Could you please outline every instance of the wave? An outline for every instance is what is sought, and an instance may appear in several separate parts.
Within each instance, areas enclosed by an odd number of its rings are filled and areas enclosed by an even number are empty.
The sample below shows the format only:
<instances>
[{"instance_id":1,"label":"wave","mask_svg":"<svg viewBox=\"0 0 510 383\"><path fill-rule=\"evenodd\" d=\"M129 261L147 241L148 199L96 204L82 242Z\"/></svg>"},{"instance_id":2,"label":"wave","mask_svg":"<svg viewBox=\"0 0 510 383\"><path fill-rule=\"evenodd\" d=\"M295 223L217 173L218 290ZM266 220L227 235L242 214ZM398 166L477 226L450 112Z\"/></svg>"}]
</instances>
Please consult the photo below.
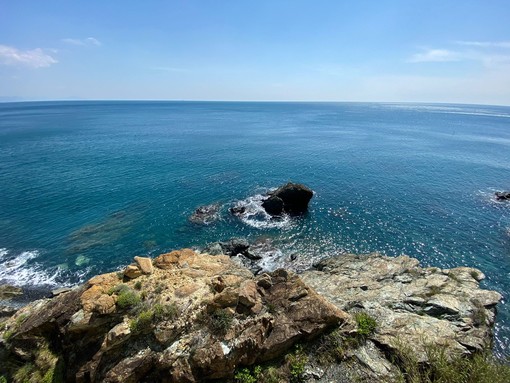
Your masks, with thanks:
<instances>
[{"instance_id":1,"label":"wave","mask_svg":"<svg viewBox=\"0 0 510 383\"><path fill-rule=\"evenodd\" d=\"M30 251L25 251L15 255L5 248L0 248L0 282L20 287L27 286L43 286L56 287L61 285L57 281L62 271L58 267L55 271L44 270L42 266L37 262L33 262L39 255L38 250Z\"/></svg>"},{"instance_id":2,"label":"wave","mask_svg":"<svg viewBox=\"0 0 510 383\"><path fill-rule=\"evenodd\" d=\"M262 194L257 194L242 200L234 203L234 208L244 208L243 212L235 215L240 218L242 222L252 227L260 229L278 228L279 229L287 229L291 227L291 219L287 214L280 217L274 217L268 214L262 206L262 202L267 196Z\"/></svg>"}]
</instances>

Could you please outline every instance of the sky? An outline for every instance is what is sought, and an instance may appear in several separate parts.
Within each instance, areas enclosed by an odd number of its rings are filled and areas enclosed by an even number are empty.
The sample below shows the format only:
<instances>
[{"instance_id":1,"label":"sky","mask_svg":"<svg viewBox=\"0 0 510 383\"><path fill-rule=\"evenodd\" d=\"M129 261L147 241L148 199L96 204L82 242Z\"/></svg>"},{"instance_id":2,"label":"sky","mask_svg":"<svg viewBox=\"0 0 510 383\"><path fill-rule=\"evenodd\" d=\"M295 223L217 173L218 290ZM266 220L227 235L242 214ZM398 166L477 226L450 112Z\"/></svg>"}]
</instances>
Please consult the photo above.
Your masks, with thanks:
<instances>
[{"instance_id":1,"label":"sky","mask_svg":"<svg viewBox=\"0 0 510 383\"><path fill-rule=\"evenodd\" d=\"M0 0L0 101L85 99L291 101L431 102L510 105L510 2L506 0L440 0L371 0L307 0L168 0L164 1L46 0Z\"/></svg>"}]
</instances>

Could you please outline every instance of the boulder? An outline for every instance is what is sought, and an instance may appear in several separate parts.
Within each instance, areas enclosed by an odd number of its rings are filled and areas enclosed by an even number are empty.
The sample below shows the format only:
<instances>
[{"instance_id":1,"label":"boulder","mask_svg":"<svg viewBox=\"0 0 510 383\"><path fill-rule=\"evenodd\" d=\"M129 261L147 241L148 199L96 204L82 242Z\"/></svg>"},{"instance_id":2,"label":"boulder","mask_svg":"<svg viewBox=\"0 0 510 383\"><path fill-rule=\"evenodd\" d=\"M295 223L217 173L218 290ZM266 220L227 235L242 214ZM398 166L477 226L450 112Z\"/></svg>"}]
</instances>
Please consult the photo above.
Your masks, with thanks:
<instances>
[{"instance_id":1,"label":"boulder","mask_svg":"<svg viewBox=\"0 0 510 383\"><path fill-rule=\"evenodd\" d=\"M152 261L151 259L147 257L143 257L135 256L134 259L138 267L144 275L145 274L150 274L153 272L153 268Z\"/></svg>"},{"instance_id":2,"label":"boulder","mask_svg":"<svg viewBox=\"0 0 510 383\"><path fill-rule=\"evenodd\" d=\"M496 192L495 195L496 199L500 201L506 200L510 200L510 192Z\"/></svg>"},{"instance_id":3,"label":"boulder","mask_svg":"<svg viewBox=\"0 0 510 383\"><path fill-rule=\"evenodd\" d=\"M216 203L215 204L205 205L198 207L192 214L189 218L189 221L195 224L207 225L219 219L219 213L221 205Z\"/></svg>"},{"instance_id":4,"label":"boulder","mask_svg":"<svg viewBox=\"0 0 510 383\"><path fill-rule=\"evenodd\" d=\"M266 199L262 202L262 206L267 213L273 216L281 216L284 211L284 203L282 199L274 195L271 195Z\"/></svg>"},{"instance_id":5,"label":"boulder","mask_svg":"<svg viewBox=\"0 0 510 383\"><path fill-rule=\"evenodd\" d=\"M123 273L124 273L124 276L128 278L133 279L137 278L142 275L142 271L141 270L136 264L131 264L126 267Z\"/></svg>"},{"instance_id":6,"label":"boulder","mask_svg":"<svg viewBox=\"0 0 510 383\"><path fill-rule=\"evenodd\" d=\"M273 215L281 215L282 212L292 215L299 215L304 213L307 211L309 202L313 196L313 191L305 185L288 182L273 192L269 193L269 197L264 201L262 205L268 214Z\"/></svg>"}]
</instances>

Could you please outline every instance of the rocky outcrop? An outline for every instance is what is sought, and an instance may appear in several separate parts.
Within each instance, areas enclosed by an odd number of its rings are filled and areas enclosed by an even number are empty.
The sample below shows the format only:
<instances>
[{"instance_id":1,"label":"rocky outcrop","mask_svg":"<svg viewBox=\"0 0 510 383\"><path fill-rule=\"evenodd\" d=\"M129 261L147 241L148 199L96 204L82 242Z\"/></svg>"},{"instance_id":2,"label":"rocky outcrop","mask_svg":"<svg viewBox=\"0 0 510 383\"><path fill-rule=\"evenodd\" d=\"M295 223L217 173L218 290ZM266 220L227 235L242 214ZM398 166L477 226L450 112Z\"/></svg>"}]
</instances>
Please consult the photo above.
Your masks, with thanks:
<instances>
[{"instance_id":1,"label":"rocky outcrop","mask_svg":"<svg viewBox=\"0 0 510 383\"><path fill-rule=\"evenodd\" d=\"M284 213L291 215L299 215L304 213L307 211L309 202L313 196L313 191L305 185L288 182L273 192L269 193L268 197L262 202L262 206L269 215L278 216Z\"/></svg>"},{"instance_id":2,"label":"rocky outcrop","mask_svg":"<svg viewBox=\"0 0 510 383\"><path fill-rule=\"evenodd\" d=\"M221 205L217 203L208 205L200 206L192 213L193 214L189 217L189 221L195 224L203 225L207 225L219 219L220 217L219 213Z\"/></svg>"},{"instance_id":3,"label":"rocky outcrop","mask_svg":"<svg viewBox=\"0 0 510 383\"><path fill-rule=\"evenodd\" d=\"M469 354L490 345L497 304L502 296L497 292L480 289L479 282L485 277L479 270L465 267L451 269L421 268L417 260L404 256L393 258L377 255L344 255L322 261L299 276L282 269L256 276L228 256L202 254L187 248L160 255L153 260L139 257L122 272L98 275L84 285L61 293L53 298L36 301L21 309L8 319L0 319L0 375L14 377L14 381L122 382L198 382L212 380L232 382L236 371L243 367L277 360L279 381L289 381L291 375L312 382L355 382L360 381L391 382L399 379L399 367L395 364L403 345L415 352L419 363L428 363L427 346L432 345L453 354ZM232 252L247 250L245 241L233 240L221 244ZM305 345L306 350L292 347L298 343Z\"/></svg>"},{"instance_id":4,"label":"rocky outcrop","mask_svg":"<svg viewBox=\"0 0 510 383\"><path fill-rule=\"evenodd\" d=\"M3 324L1 349L4 361L0 373L13 376L23 364L31 366L24 372L28 380L38 381L49 374L62 374L65 381L88 382L194 382L215 379L232 379L236 367L270 360L285 353L297 342L311 340L329 328L349 323L350 317L302 282L297 275L281 270L255 277L249 271L223 255L212 256L185 249L161 255L153 260L152 272L146 273L139 258L132 266L140 272L134 280L130 270L96 276L82 286L49 299L36 301L21 309ZM50 361L43 365L37 361L42 359ZM45 350L45 359L40 354Z\"/></svg>"},{"instance_id":5,"label":"rocky outcrop","mask_svg":"<svg viewBox=\"0 0 510 383\"><path fill-rule=\"evenodd\" d=\"M496 192L495 195L496 199L500 201L509 200L510 200L510 191L507 191L503 192Z\"/></svg>"},{"instance_id":6,"label":"rocky outcrop","mask_svg":"<svg viewBox=\"0 0 510 383\"><path fill-rule=\"evenodd\" d=\"M427 354L425 348L429 345L439 346L453 352L468 354L474 351L484 349L490 345L497 304L502 297L498 292L479 289L479 283L484 277L483 273L473 268L463 267L442 270L434 267L422 268L416 259L403 256L392 258L374 254L362 256L356 255L344 255L323 261L316 265L316 269L305 272L302 276L302 280L339 308L351 314L361 310L375 319L377 326L374 333L368 337L367 347L353 353L353 357L362 365L366 366L364 374L367 379L382 381L390 379L392 373L391 364L392 357L402 345L412 348L421 362L427 362Z\"/></svg>"}]
</instances>

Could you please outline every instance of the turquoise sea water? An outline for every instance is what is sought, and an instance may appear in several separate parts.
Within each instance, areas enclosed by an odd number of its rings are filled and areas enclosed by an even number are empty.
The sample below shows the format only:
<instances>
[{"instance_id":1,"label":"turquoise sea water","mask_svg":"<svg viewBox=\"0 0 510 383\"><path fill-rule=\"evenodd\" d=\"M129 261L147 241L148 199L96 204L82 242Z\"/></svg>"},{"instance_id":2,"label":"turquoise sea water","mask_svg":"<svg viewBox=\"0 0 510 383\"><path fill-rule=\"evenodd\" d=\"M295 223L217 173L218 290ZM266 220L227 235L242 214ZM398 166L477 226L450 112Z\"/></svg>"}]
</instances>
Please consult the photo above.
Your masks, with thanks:
<instances>
[{"instance_id":1,"label":"turquoise sea water","mask_svg":"<svg viewBox=\"0 0 510 383\"><path fill-rule=\"evenodd\" d=\"M483 287L499 290L506 298L510 293L510 203L495 202L493 191L510 189L510 107L418 104L169 102L36 102L0 104L0 281L27 286L75 284L97 273L114 270L131 261L134 255L154 255L177 248L203 245L241 235L252 241L270 240L274 249L264 262L265 267L291 266L299 270L309 266L316 259L337 253L379 251L389 255L407 254L420 259L425 266L451 267L463 265L478 267L488 275ZM260 216L243 221L228 214L228 208L241 199L254 205L258 195L289 180L305 183L316 191L307 216L275 222ZM220 219L207 226L196 226L187 219L197 206L220 202ZM506 301L501 305L497 329L497 349L503 353L510 344L510 310ZM298 254L297 261L289 261L290 254Z\"/></svg>"}]
</instances>

